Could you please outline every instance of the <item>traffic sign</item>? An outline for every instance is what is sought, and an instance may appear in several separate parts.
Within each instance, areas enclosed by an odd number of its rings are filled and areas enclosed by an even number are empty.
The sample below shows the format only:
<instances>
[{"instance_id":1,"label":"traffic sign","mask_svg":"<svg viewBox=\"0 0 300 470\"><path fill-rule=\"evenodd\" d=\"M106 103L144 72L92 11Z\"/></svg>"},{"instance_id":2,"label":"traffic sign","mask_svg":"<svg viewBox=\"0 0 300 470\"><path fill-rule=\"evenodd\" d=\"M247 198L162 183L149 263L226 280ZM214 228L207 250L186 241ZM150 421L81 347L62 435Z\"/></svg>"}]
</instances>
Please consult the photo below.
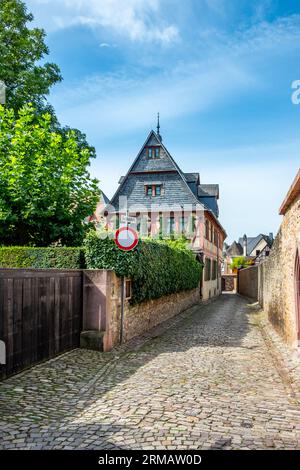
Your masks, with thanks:
<instances>
[{"instance_id":1,"label":"traffic sign","mask_svg":"<svg viewBox=\"0 0 300 470\"><path fill-rule=\"evenodd\" d=\"M115 242L119 249L123 250L124 251L128 251L132 250L137 246L138 242L138 233L133 229L129 227L122 227L117 230L115 236Z\"/></svg>"},{"instance_id":2,"label":"traffic sign","mask_svg":"<svg viewBox=\"0 0 300 470\"><path fill-rule=\"evenodd\" d=\"M126 224L131 223L135 224L137 219L136 218L136 217L127 216L123 215L122 217L121 215L121 222Z\"/></svg>"}]
</instances>

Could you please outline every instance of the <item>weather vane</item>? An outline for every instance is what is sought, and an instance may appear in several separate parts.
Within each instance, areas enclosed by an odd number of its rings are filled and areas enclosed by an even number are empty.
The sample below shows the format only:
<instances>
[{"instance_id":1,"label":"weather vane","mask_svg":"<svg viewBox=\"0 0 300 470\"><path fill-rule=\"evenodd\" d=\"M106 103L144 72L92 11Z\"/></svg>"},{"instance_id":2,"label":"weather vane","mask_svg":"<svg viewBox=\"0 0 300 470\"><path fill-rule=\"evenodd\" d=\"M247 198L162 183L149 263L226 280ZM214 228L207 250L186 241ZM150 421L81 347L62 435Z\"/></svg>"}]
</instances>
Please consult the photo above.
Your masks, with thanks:
<instances>
[{"instance_id":1,"label":"weather vane","mask_svg":"<svg viewBox=\"0 0 300 470\"><path fill-rule=\"evenodd\" d=\"M161 142L162 140L162 138L160 134L160 114L158 111L157 118L157 134L160 140Z\"/></svg>"}]
</instances>

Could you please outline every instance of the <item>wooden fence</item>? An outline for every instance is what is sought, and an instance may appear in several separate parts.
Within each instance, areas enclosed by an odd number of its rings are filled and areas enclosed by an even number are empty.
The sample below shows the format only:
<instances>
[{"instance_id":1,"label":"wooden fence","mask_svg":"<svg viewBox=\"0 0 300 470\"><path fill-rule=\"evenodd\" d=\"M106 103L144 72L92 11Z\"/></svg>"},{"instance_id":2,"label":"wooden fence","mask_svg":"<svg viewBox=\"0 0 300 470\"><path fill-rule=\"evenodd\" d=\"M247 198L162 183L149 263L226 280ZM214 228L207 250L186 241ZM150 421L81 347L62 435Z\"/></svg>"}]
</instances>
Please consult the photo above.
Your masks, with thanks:
<instances>
[{"instance_id":1,"label":"wooden fence","mask_svg":"<svg viewBox=\"0 0 300 470\"><path fill-rule=\"evenodd\" d=\"M0 340L4 341L6 346L6 366L0 365L0 377L4 377L21 370L37 362L48 359L69 349L79 346L80 334L82 327L82 271L78 270L32 269L0 269Z\"/></svg>"}]
</instances>

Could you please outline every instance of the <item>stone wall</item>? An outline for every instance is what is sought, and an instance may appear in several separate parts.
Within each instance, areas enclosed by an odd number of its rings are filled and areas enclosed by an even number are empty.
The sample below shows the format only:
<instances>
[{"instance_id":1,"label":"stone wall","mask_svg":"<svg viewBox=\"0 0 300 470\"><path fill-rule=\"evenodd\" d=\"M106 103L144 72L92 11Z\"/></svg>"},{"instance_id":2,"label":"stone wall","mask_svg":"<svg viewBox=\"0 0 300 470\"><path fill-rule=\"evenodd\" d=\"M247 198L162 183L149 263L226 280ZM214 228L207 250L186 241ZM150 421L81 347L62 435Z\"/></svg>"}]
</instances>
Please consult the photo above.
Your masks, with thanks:
<instances>
[{"instance_id":1,"label":"stone wall","mask_svg":"<svg viewBox=\"0 0 300 470\"><path fill-rule=\"evenodd\" d=\"M258 266L252 266L238 271L238 292L242 295L250 298L254 300L258 300Z\"/></svg>"},{"instance_id":2,"label":"stone wall","mask_svg":"<svg viewBox=\"0 0 300 470\"><path fill-rule=\"evenodd\" d=\"M153 327L179 313L200 302L200 288L169 295L132 306L130 300L125 298L125 285L124 280L116 276L115 272L108 270L88 270L84 271L83 296L84 300L83 319L84 330L81 335L82 340L80 345L92 349L102 349L109 352L114 346L120 345L121 337L123 342L144 333Z\"/></svg>"},{"instance_id":3,"label":"stone wall","mask_svg":"<svg viewBox=\"0 0 300 470\"><path fill-rule=\"evenodd\" d=\"M133 306L132 307L127 300L125 304L124 325L124 340L126 341L149 330L155 326L191 307L200 301L199 288L191 290L173 294L149 301Z\"/></svg>"},{"instance_id":4,"label":"stone wall","mask_svg":"<svg viewBox=\"0 0 300 470\"><path fill-rule=\"evenodd\" d=\"M259 301L268 315L270 321L279 334L292 346L297 346L297 327L295 301L295 281L294 277L295 263L297 248L300 249L300 194L288 210L285 215L278 234L275 240L273 247L267 260L262 263L259 267L258 286L259 284Z\"/></svg>"}]
</instances>

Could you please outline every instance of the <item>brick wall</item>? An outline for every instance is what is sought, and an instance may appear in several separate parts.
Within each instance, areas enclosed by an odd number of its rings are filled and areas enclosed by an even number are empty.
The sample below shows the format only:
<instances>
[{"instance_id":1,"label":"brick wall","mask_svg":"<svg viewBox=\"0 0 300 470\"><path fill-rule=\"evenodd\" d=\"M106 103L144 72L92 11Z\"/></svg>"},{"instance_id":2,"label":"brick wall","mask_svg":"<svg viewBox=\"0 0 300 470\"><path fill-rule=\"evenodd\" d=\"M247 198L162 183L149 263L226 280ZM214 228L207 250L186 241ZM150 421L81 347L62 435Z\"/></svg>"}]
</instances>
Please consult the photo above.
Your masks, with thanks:
<instances>
[{"instance_id":1,"label":"brick wall","mask_svg":"<svg viewBox=\"0 0 300 470\"><path fill-rule=\"evenodd\" d=\"M294 274L296 250L300 248L300 194L286 213L268 259L259 266L259 274L258 278L259 292L259 301L268 315L270 321L279 334L292 346L295 346L297 342L297 331L295 301L295 283Z\"/></svg>"}]
</instances>

